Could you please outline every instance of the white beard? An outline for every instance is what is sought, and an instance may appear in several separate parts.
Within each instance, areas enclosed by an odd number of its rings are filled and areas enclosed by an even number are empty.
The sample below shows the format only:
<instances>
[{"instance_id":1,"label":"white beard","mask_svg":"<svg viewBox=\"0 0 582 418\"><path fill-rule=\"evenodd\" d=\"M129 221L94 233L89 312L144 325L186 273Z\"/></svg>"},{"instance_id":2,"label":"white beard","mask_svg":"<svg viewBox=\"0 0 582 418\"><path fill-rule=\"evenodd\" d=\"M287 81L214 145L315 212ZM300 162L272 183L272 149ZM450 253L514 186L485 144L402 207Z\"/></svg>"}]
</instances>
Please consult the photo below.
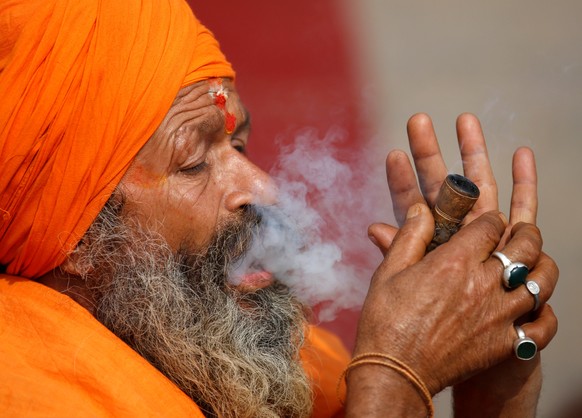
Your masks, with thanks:
<instances>
[{"instance_id":1,"label":"white beard","mask_svg":"<svg viewBox=\"0 0 582 418\"><path fill-rule=\"evenodd\" d=\"M252 208L243 212L240 218L220 230L210 246L197 254L187 254L184 250L175 255L163 240L135 225L129 216L121 213L123 205L108 203L87 233L77 251L79 271L88 271L84 278L96 305L95 316L106 326L163 373L195 401L207 416L228 417L304 417L310 415L312 404L311 388L299 360L299 353L306 324L305 308L290 295L287 287L279 283L252 293L241 293L225 285L230 266L248 247L253 228L260 221Z\"/></svg>"}]
</instances>

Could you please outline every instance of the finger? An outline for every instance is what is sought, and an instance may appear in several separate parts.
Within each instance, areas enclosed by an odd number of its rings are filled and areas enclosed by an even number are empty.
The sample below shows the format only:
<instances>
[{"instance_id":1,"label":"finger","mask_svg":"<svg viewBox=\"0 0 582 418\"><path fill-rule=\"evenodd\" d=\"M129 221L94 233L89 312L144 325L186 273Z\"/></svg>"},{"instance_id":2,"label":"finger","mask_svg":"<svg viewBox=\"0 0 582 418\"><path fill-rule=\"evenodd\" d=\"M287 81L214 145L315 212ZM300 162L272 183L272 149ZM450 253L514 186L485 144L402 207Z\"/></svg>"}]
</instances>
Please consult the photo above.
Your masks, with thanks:
<instances>
[{"instance_id":1,"label":"finger","mask_svg":"<svg viewBox=\"0 0 582 418\"><path fill-rule=\"evenodd\" d=\"M376 223L368 226L368 235L370 239L381 251L383 256L385 256L394 239L394 238L398 231L398 228L387 224L380 223Z\"/></svg>"},{"instance_id":2,"label":"finger","mask_svg":"<svg viewBox=\"0 0 582 418\"><path fill-rule=\"evenodd\" d=\"M396 235L381 265L379 277L389 278L422 259L431 240L434 232L434 219L429 208L426 204L419 203L412 206L408 211L405 223Z\"/></svg>"},{"instance_id":3,"label":"finger","mask_svg":"<svg viewBox=\"0 0 582 418\"><path fill-rule=\"evenodd\" d=\"M438 143L432 122L428 115L420 113L412 116L408 122L407 128L411 152L418 175L421 191L430 206L434 206L435 200L441 185L448 173Z\"/></svg>"},{"instance_id":4,"label":"finger","mask_svg":"<svg viewBox=\"0 0 582 418\"><path fill-rule=\"evenodd\" d=\"M527 337L531 338L536 344L539 350L546 348L556 334L558 329L558 320L553 310L549 304L545 304L540 309L537 318L532 322L530 322L520 325ZM517 337L515 329L510 330L512 341Z\"/></svg>"},{"instance_id":5,"label":"finger","mask_svg":"<svg viewBox=\"0 0 582 418\"><path fill-rule=\"evenodd\" d=\"M414 171L407 154L400 150L394 150L388 154L386 161L386 166L387 180L390 192L395 216L400 227L404 222L408 208L417 203L423 203L424 199L419 189Z\"/></svg>"},{"instance_id":6,"label":"finger","mask_svg":"<svg viewBox=\"0 0 582 418\"><path fill-rule=\"evenodd\" d=\"M513 175L513 188L511 200L510 219L510 223L515 224L521 222L536 223L538 203L537 186L537 176L535 158L532 150L523 146L517 150L513 157L512 171Z\"/></svg>"},{"instance_id":7,"label":"finger","mask_svg":"<svg viewBox=\"0 0 582 418\"><path fill-rule=\"evenodd\" d=\"M482 215L472 222L459 230L459 232L452 236L449 242L442 245L433 251L451 251L456 254L450 255L451 259L455 259L467 249L471 249L470 253L475 254L481 263L489 259L491 254L497 246L507 226L507 221L505 217L501 212L495 211L491 211Z\"/></svg>"},{"instance_id":8,"label":"finger","mask_svg":"<svg viewBox=\"0 0 582 418\"><path fill-rule=\"evenodd\" d=\"M541 253L542 241L541 235L539 230L535 225L526 223L519 223L512 228L510 239L501 251L512 263L519 262L524 264L531 270L537 263ZM499 277L499 283L502 284L502 280L504 267L501 261L497 258L492 256L484 264L485 269L489 272L491 277Z\"/></svg>"},{"instance_id":9,"label":"finger","mask_svg":"<svg viewBox=\"0 0 582 418\"><path fill-rule=\"evenodd\" d=\"M529 273L527 277L527 281L534 281L539 286L539 303L540 309L551 297L556 287L559 276L559 270L554 260L546 254L542 252L537 263ZM510 292L506 292L507 303L513 305L512 310L512 316L518 318L529 312L532 312L535 304L535 300L531 293L527 290L526 286L522 286Z\"/></svg>"},{"instance_id":10,"label":"finger","mask_svg":"<svg viewBox=\"0 0 582 418\"><path fill-rule=\"evenodd\" d=\"M471 114L465 113L458 117L456 126L459 145L463 165L464 175L475 183L479 188L480 192L480 196L473 210L466 223L487 211L494 210L498 210L498 193L497 186L490 162L482 129L478 118Z\"/></svg>"}]
</instances>

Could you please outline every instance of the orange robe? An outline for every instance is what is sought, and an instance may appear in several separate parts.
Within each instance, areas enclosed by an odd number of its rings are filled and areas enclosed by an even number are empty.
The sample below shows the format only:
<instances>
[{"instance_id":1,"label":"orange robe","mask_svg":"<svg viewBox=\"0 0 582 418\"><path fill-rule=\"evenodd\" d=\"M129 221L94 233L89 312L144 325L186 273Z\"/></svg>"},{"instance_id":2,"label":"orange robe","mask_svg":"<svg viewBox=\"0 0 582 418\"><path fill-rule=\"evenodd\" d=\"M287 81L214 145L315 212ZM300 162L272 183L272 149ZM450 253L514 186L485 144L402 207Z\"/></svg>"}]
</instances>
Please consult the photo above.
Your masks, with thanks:
<instances>
[{"instance_id":1,"label":"orange robe","mask_svg":"<svg viewBox=\"0 0 582 418\"><path fill-rule=\"evenodd\" d=\"M204 417L196 404L154 367L101 324L85 309L68 297L34 281L7 275L0 275L0 403L2 410L0 415L14 417ZM302 355L306 369L313 381L316 400L313 417L335 417L341 410L335 391L339 375L348 362L348 353L336 337L317 327L311 327L309 341Z\"/></svg>"}]
</instances>

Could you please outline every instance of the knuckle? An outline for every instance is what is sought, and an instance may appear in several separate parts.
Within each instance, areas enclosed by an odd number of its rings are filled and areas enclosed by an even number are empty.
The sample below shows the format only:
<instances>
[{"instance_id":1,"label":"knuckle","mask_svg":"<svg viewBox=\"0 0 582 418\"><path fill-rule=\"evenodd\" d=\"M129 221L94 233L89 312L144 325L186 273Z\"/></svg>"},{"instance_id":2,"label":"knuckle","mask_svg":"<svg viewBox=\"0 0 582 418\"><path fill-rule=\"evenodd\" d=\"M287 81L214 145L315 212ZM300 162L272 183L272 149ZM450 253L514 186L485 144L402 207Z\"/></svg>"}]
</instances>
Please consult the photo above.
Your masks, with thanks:
<instances>
[{"instance_id":1,"label":"knuckle","mask_svg":"<svg viewBox=\"0 0 582 418\"><path fill-rule=\"evenodd\" d=\"M531 223L519 222L513 228L512 235L517 238L528 239L534 242L541 248L543 242L540 229L535 225Z\"/></svg>"},{"instance_id":2,"label":"knuckle","mask_svg":"<svg viewBox=\"0 0 582 418\"><path fill-rule=\"evenodd\" d=\"M463 275L466 269L465 264L464 257L460 257L453 259L449 260L449 261L446 266L443 266L446 271L456 276L461 275Z\"/></svg>"},{"instance_id":3,"label":"knuckle","mask_svg":"<svg viewBox=\"0 0 582 418\"><path fill-rule=\"evenodd\" d=\"M553 293L555 287L557 283L559 275L559 270L557 265L552 259L548 257L543 263L539 263L540 269L539 274L536 269L536 276L539 276L542 281L543 279L544 287L542 291L544 294L545 300L548 300Z\"/></svg>"},{"instance_id":4,"label":"knuckle","mask_svg":"<svg viewBox=\"0 0 582 418\"><path fill-rule=\"evenodd\" d=\"M551 315L551 321L552 337L557 334L559 322L557 316L555 315Z\"/></svg>"},{"instance_id":5,"label":"knuckle","mask_svg":"<svg viewBox=\"0 0 582 418\"><path fill-rule=\"evenodd\" d=\"M546 260L547 267L549 276L557 281L557 280L560 275L560 269L554 260L554 259L543 253L542 255Z\"/></svg>"},{"instance_id":6,"label":"knuckle","mask_svg":"<svg viewBox=\"0 0 582 418\"><path fill-rule=\"evenodd\" d=\"M548 259L548 267L550 270L550 276L555 279L554 280L555 282L559 278L560 272L559 268L557 264L554 259L544 254Z\"/></svg>"},{"instance_id":7,"label":"knuckle","mask_svg":"<svg viewBox=\"0 0 582 418\"><path fill-rule=\"evenodd\" d=\"M541 309L539 317L532 323L527 325L529 329L528 331L530 338L534 339L540 350L543 349L549 345L549 344L556 335L558 331L558 320L553 310L549 304L545 304Z\"/></svg>"},{"instance_id":8,"label":"knuckle","mask_svg":"<svg viewBox=\"0 0 582 418\"><path fill-rule=\"evenodd\" d=\"M515 246L514 252L516 253L516 258L527 260L534 263L537 261L541 251L542 245L541 235L538 228L534 225L530 224L522 224L519 230L519 234L514 235L513 243Z\"/></svg>"},{"instance_id":9,"label":"knuckle","mask_svg":"<svg viewBox=\"0 0 582 418\"><path fill-rule=\"evenodd\" d=\"M446 263L439 263L439 265L435 267L435 273L437 277L445 279L450 282L451 280L454 281L461 280L465 283L464 279L467 273L466 256L460 256L458 257L448 257Z\"/></svg>"},{"instance_id":10,"label":"knuckle","mask_svg":"<svg viewBox=\"0 0 582 418\"><path fill-rule=\"evenodd\" d=\"M557 333L558 329L558 318L554 315L549 315L546 319L545 325L541 332L540 345L545 348L551 341Z\"/></svg>"},{"instance_id":11,"label":"knuckle","mask_svg":"<svg viewBox=\"0 0 582 418\"><path fill-rule=\"evenodd\" d=\"M480 235L485 239L489 241L497 243L500 240L502 231L502 222L497 213L493 212L487 212L480 217L481 222L478 222L475 227Z\"/></svg>"}]
</instances>

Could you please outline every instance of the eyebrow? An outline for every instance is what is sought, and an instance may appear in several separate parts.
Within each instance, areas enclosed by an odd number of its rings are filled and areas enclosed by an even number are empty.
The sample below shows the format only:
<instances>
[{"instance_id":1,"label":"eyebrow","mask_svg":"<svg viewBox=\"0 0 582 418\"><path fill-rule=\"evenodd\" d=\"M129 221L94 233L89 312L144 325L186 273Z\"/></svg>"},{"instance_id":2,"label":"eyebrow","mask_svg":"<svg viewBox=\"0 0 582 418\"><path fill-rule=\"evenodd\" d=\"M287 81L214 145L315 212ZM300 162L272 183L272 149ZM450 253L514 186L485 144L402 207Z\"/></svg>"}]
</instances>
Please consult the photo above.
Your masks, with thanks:
<instances>
[{"instance_id":1,"label":"eyebrow","mask_svg":"<svg viewBox=\"0 0 582 418\"><path fill-rule=\"evenodd\" d=\"M251 129L251 116L247 108L246 107L242 107L243 118L243 122L241 124L237 124L237 126L234 131L233 134L234 135L242 131Z\"/></svg>"}]
</instances>

